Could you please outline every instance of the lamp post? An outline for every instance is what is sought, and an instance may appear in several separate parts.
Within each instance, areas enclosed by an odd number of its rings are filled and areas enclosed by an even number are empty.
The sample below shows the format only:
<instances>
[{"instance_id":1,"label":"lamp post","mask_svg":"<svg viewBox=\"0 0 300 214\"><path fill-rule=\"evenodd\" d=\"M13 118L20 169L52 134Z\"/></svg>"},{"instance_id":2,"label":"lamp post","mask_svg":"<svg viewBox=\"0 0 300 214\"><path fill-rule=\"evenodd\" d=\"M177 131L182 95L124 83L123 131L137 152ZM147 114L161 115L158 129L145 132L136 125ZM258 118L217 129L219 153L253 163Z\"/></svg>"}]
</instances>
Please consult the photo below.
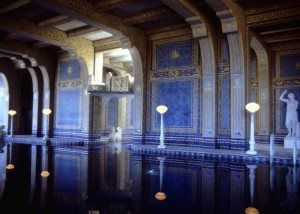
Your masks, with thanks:
<instances>
[{"instance_id":1,"label":"lamp post","mask_svg":"<svg viewBox=\"0 0 300 214\"><path fill-rule=\"evenodd\" d=\"M160 200L165 200L166 198L166 194L163 192L162 191L163 174L164 168L164 163L165 157L158 157L158 159L160 162L159 168L160 170L160 188L159 192L156 193L155 196L156 199L162 201Z\"/></svg>"},{"instance_id":2,"label":"lamp post","mask_svg":"<svg viewBox=\"0 0 300 214\"><path fill-rule=\"evenodd\" d=\"M169 109L166 106L162 105L159 106L155 109L160 113L161 117L161 121L160 134L160 145L157 147L160 148L164 149L167 147L164 144L164 129L163 118L163 114Z\"/></svg>"},{"instance_id":3,"label":"lamp post","mask_svg":"<svg viewBox=\"0 0 300 214\"><path fill-rule=\"evenodd\" d=\"M48 134L49 130L48 132L49 128L49 116L51 112L51 109L43 109L42 113L43 111L43 113L46 117L45 133L45 135L43 139L46 140L50 139L49 138Z\"/></svg>"},{"instance_id":4,"label":"lamp post","mask_svg":"<svg viewBox=\"0 0 300 214\"><path fill-rule=\"evenodd\" d=\"M44 168L42 172L41 171L41 176L44 177L48 177L50 174L48 170L48 146L44 145L42 149L43 153L43 162L45 163L41 163L44 165L42 167Z\"/></svg>"},{"instance_id":5,"label":"lamp post","mask_svg":"<svg viewBox=\"0 0 300 214\"><path fill-rule=\"evenodd\" d=\"M247 104L245 108L247 108L245 109L251 113L251 119L250 136L250 141L249 139L250 148L246 153L246 154L251 155L257 155L257 151L254 149L255 145L254 134L254 115L255 113L260 107L257 103L251 102Z\"/></svg>"},{"instance_id":6,"label":"lamp post","mask_svg":"<svg viewBox=\"0 0 300 214\"><path fill-rule=\"evenodd\" d=\"M9 163L6 168L9 170L11 170L15 168L15 167L12 163L12 143L8 143L7 148L8 150L7 151L9 156L8 161L9 159Z\"/></svg>"},{"instance_id":7,"label":"lamp post","mask_svg":"<svg viewBox=\"0 0 300 214\"><path fill-rule=\"evenodd\" d=\"M10 137L14 137L13 130L13 117L17 112L14 110L9 110L8 113L10 115L11 119L11 123L10 126L11 124L10 129Z\"/></svg>"},{"instance_id":8,"label":"lamp post","mask_svg":"<svg viewBox=\"0 0 300 214\"><path fill-rule=\"evenodd\" d=\"M258 208L257 210L254 206L254 194L255 178L255 169L258 167L255 165L247 165L247 167L249 170L250 189L250 201L251 199L250 204L251 202L250 207L246 208L245 211L246 214L259 214Z\"/></svg>"}]
</instances>

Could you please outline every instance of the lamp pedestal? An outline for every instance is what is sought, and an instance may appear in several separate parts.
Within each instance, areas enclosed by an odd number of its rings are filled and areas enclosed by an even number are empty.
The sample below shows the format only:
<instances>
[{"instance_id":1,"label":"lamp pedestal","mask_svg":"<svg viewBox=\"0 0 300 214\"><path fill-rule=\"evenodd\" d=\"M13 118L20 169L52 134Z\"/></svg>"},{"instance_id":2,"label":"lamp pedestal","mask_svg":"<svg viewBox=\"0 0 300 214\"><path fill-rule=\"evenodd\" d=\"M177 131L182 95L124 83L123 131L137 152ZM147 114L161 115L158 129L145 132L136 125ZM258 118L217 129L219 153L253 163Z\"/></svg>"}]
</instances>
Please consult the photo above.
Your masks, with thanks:
<instances>
[{"instance_id":1,"label":"lamp pedestal","mask_svg":"<svg viewBox=\"0 0 300 214\"><path fill-rule=\"evenodd\" d=\"M250 136L249 145L250 143L250 148L246 153L246 154L251 155L257 155L257 151L253 148L255 148L254 131L254 112L251 112L251 123Z\"/></svg>"},{"instance_id":2,"label":"lamp pedestal","mask_svg":"<svg viewBox=\"0 0 300 214\"><path fill-rule=\"evenodd\" d=\"M43 139L47 141L48 139L49 141L49 116L51 112L51 109L43 109L43 114L44 114L46 118L44 119L46 119L45 124L45 134Z\"/></svg>"},{"instance_id":3,"label":"lamp pedestal","mask_svg":"<svg viewBox=\"0 0 300 214\"><path fill-rule=\"evenodd\" d=\"M164 144L164 130L163 115L168 109L166 106L162 105L159 106L155 109L160 113L161 117L160 132L160 145L158 145L158 148L163 149L167 148L166 147Z\"/></svg>"},{"instance_id":4,"label":"lamp pedestal","mask_svg":"<svg viewBox=\"0 0 300 214\"><path fill-rule=\"evenodd\" d=\"M163 115L161 112L161 120L160 135L160 145L158 145L158 148L165 149L166 147L164 144L164 128L163 119Z\"/></svg>"},{"instance_id":5,"label":"lamp pedestal","mask_svg":"<svg viewBox=\"0 0 300 214\"><path fill-rule=\"evenodd\" d=\"M10 124L11 122L10 127L10 135L8 136L13 137L14 137L14 135L13 131L14 133L13 128L13 117L17 112L14 110L9 110L8 113L10 115L11 119Z\"/></svg>"},{"instance_id":6,"label":"lamp pedestal","mask_svg":"<svg viewBox=\"0 0 300 214\"><path fill-rule=\"evenodd\" d=\"M13 128L13 115L11 115L11 121L10 132L10 136L9 134L10 137L14 137Z\"/></svg>"}]
</instances>

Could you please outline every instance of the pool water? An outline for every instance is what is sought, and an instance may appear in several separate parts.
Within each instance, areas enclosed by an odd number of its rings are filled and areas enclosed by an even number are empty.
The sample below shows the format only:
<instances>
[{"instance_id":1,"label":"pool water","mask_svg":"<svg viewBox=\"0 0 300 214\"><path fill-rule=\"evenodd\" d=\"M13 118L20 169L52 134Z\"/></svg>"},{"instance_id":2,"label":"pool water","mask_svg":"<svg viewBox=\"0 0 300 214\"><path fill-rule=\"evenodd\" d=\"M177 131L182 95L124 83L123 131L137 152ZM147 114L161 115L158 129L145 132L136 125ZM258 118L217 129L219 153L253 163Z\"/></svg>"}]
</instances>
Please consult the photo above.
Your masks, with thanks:
<instances>
[{"instance_id":1,"label":"pool water","mask_svg":"<svg viewBox=\"0 0 300 214\"><path fill-rule=\"evenodd\" d=\"M254 207L261 213L300 213L300 197L299 193L300 169L289 164L250 163L241 163L237 161L194 158L181 158L134 153L125 145L109 145L93 147L59 147L17 144L11 146L6 146L0 154L0 213L52 213L129 214L186 213L190 214L233 213L239 214L244 213L247 207ZM47 177L42 177L41 172L46 170L51 174ZM5 168L10 163L16 167L12 169Z\"/></svg>"}]
</instances>

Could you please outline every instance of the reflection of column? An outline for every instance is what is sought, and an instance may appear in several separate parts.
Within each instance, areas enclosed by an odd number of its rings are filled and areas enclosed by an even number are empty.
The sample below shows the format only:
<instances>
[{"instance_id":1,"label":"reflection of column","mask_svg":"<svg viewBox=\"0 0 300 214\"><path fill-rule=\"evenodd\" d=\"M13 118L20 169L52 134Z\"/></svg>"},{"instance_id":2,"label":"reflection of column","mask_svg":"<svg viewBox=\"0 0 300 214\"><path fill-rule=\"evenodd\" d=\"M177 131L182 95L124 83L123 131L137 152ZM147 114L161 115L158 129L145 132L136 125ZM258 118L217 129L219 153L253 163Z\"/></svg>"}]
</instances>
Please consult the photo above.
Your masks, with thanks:
<instances>
[{"instance_id":1,"label":"reflection of column","mask_svg":"<svg viewBox=\"0 0 300 214\"><path fill-rule=\"evenodd\" d=\"M271 191L274 191L275 181L275 166L272 162L272 165L270 162L270 187Z\"/></svg>"},{"instance_id":2,"label":"reflection of column","mask_svg":"<svg viewBox=\"0 0 300 214\"><path fill-rule=\"evenodd\" d=\"M214 203L215 181L215 173L214 168L202 168L202 187L201 185L202 193L202 213L214 213Z\"/></svg>"},{"instance_id":3,"label":"reflection of column","mask_svg":"<svg viewBox=\"0 0 300 214\"><path fill-rule=\"evenodd\" d=\"M12 163L12 148L13 144L11 142L7 144L7 153L9 157L8 158L9 162L6 168L10 170L15 168L15 167Z\"/></svg>"},{"instance_id":4,"label":"reflection of column","mask_svg":"<svg viewBox=\"0 0 300 214\"><path fill-rule=\"evenodd\" d=\"M48 146L43 146L42 149L42 168L43 172L42 170L41 175L43 177L48 177L50 174L48 170Z\"/></svg>"},{"instance_id":5,"label":"reflection of column","mask_svg":"<svg viewBox=\"0 0 300 214\"><path fill-rule=\"evenodd\" d=\"M132 190L134 213L141 213L141 209L142 201L141 202L142 194L142 174L143 176L142 170L143 172L142 164L142 160L137 156L133 156L132 159L133 159L132 164L133 168L132 173L133 180L132 181Z\"/></svg>"},{"instance_id":6,"label":"reflection of column","mask_svg":"<svg viewBox=\"0 0 300 214\"><path fill-rule=\"evenodd\" d=\"M245 171L240 171L240 169L234 170L235 169L231 169L230 176L230 213L233 214L240 214L244 212L244 201L245 191L244 193L245 187Z\"/></svg>"},{"instance_id":7,"label":"reflection of column","mask_svg":"<svg viewBox=\"0 0 300 214\"><path fill-rule=\"evenodd\" d=\"M162 191L163 175L164 167L164 163L165 157L158 157L158 159L160 162L159 168L160 172L160 187L159 192L156 193L155 198L158 200L162 200L166 199L166 194Z\"/></svg>"},{"instance_id":8,"label":"reflection of column","mask_svg":"<svg viewBox=\"0 0 300 214\"><path fill-rule=\"evenodd\" d=\"M4 167L0 167L0 200L1 200L5 189L6 179L6 168ZM0 164L1 166L5 166L7 163L7 151L8 153L7 147L5 147L3 148L4 152L2 153L0 153Z\"/></svg>"},{"instance_id":9,"label":"reflection of column","mask_svg":"<svg viewBox=\"0 0 300 214\"><path fill-rule=\"evenodd\" d=\"M35 194L36 186L36 168L37 160L36 162L37 156L37 147L36 145L32 145L31 148L31 174L30 189L30 193L29 204L31 205L33 203Z\"/></svg>"},{"instance_id":10,"label":"reflection of column","mask_svg":"<svg viewBox=\"0 0 300 214\"><path fill-rule=\"evenodd\" d=\"M253 207L254 203L254 192L255 176L255 169L258 167L255 165L247 165L247 167L248 167L250 171L249 173L250 187L250 195L251 203L251 207Z\"/></svg>"},{"instance_id":11,"label":"reflection of column","mask_svg":"<svg viewBox=\"0 0 300 214\"><path fill-rule=\"evenodd\" d=\"M293 212L298 209L297 208L299 205L299 200L297 192L298 192L297 185L297 181L296 177L297 173L296 167L288 167L288 172L285 178L286 184L287 197L286 201L280 203L281 208L288 213Z\"/></svg>"}]
</instances>

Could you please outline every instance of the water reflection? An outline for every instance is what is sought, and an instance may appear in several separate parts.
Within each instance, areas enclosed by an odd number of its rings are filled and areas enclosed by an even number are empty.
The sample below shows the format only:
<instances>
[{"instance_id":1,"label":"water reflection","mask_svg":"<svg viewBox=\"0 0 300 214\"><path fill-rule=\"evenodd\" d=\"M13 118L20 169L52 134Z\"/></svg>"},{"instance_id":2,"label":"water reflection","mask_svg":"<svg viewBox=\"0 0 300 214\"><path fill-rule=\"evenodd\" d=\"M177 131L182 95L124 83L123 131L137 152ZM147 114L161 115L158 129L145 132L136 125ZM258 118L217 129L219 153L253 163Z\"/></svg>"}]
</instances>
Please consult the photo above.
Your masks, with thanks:
<instances>
[{"instance_id":1,"label":"water reflection","mask_svg":"<svg viewBox=\"0 0 300 214\"><path fill-rule=\"evenodd\" d=\"M143 155L131 153L125 144L110 144L100 147L49 147L43 146L14 144L11 157L8 145L5 146L0 154L0 210L10 210L6 213L83 213L116 214L181 213L234 213L238 214L245 213L245 209L249 207L256 207L260 213L299 213L299 185L300 179L299 168L292 166L287 166L260 164L252 165L228 161L217 162L212 159L186 159L170 157L159 157L152 155ZM15 170L7 170L6 166L10 161L10 156L15 166ZM49 177L41 177L41 171L49 171ZM155 196L158 192L161 200L157 200Z\"/></svg>"}]
</instances>

